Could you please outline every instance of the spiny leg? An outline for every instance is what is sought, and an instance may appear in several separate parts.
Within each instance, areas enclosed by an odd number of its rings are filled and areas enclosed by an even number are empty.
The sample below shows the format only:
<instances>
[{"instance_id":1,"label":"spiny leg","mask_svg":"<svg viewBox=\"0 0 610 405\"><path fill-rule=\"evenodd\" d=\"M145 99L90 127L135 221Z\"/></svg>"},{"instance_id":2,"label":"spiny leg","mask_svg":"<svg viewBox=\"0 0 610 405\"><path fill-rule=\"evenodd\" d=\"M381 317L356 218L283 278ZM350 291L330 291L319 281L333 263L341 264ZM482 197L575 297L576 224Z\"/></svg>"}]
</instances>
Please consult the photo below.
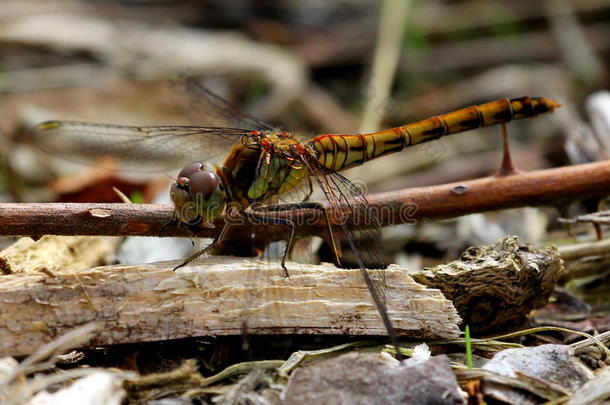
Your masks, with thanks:
<instances>
[{"instance_id":1,"label":"spiny leg","mask_svg":"<svg viewBox=\"0 0 610 405\"><path fill-rule=\"evenodd\" d=\"M249 218L255 220L260 221L265 224L272 225L288 226L290 229L290 233L286 248L282 256L281 262L281 266L284 271L286 279L290 276L285 265L287 256L291 250L294 243L294 236L296 227L294 222L290 220L269 215L277 210L269 210L268 207L261 207L254 209L250 206L244 210L244 214Z\"/></svg>"},{"instance_id":2,"label":"spiny leg","mask_svg":"<svg viewBox=\"0 0 610 405\"><path fill-rule=\"evenodd\" d=\"M160 237L165 237L164 232L167 228L171 226L175 226L184 229L186 236L188 236L191 241L192 246L194 246L194 241L193 239L197 233L193 230L198 226L187 223L181 221L175 211L174 212L171 220L165 223L161 228L157 236Z\"/></svg>"},{"instance_id":3,"label":"spiny leg","mask_svg":"<svg viewBox=\"0 0 610 405\"><path fill-rule=\"evenodd\" d=\"M366 267L363 256L357 246L353 236L346 224L343 224L343 229L350 247L355 255L366 285L370 292L376 307L382 319L384 326L388 333L389 338L397 353L396 356L400 361L404 358L401 351L396 331L388 314L383 297L383 293L375 283L369 273ZM328 225L335 254L338 256L338 250L335 244L328 210L321 203L307 202L302 203L278 205L273 205L260 208L266 211L285 211L297 209L314 209L323 211Z\"/></svg>"},{"instance_id":4,"label":"spiny leg","mask_svg":"<svg viewBox=\"0 0 610 405\"><path fill-rule=\"evenodd\" d=\"M204 254L208 252L218 245L224 238L230 226L229 222L225 222L221 231L213 240L209 245L202 249L196 252L184 260L181 264L177 266L173 269L174 271L186 265L199 257Z\"/></svg>"},{"instance_id":5,"label":"spiny leg","mask_svg":"<svg viewBox=\"0 0 610 405\"><path fill-rule=\"evenodd\" d=\"M164 235L163 234L166 229L171 226L179 226L183 223L179 221L179 220L177 215L175 211L172 214L172 219L164 224L160 229L157 236L159 237L163 237Z\"/></svg>"},{"instance_id":6,"label":"spiny leg","mask_svg":"<svg viewBox=\"0 0 610 405\"><path fill-rule=\"evenodd\" d=\"M337 266L341 267L341 257L340 250L334 235L328 211L321 203L315 202L300 202L302 203L282 204L277 204L265 206L260 208L261 210L277 212L304 209L315 210L320 211L324 214L329 235L329 240L334 253Z\"/></svg>"},{"instance_id":7,"label":"spiny leg","mask_svg":"<svg viewBox=\"0 0 610 405\"><path fill-rule=\"evenodd\" d=\"M341 255L339 250L339 246L338 246L334 237L334 234L332 230L332 227L330 219L328 212L328 210L323 207L322 208L325 217L328 231L331 244L335 257L337 264L338 267L342 267L341 260Z\"/></svg>"},{"instance_id":8,"label":"spiny leg","mask_svg":"<svg viewBox=\"0 0 610 405\"><path fill-rule=\"evenodd\" d=\"M286 260L289 254L291 254L294 244L295 240L294 236L295 232L295 226L294 222L287 220L286 225L290 226L290 233L289 238L287 242L286 247L282 256L281 262L281 266L285 273L285 277L288 278L289 276L286 266Z\"/></svg>"}]
</instances>

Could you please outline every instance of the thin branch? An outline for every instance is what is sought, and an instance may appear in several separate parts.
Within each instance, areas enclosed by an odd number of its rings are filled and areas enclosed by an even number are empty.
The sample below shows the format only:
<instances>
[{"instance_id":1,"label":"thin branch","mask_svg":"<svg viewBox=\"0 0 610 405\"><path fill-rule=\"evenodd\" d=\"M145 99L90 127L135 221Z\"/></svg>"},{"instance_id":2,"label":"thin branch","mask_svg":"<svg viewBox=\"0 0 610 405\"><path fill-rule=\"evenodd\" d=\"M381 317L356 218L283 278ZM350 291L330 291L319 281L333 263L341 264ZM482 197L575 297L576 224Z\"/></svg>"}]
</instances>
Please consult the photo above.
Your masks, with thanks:
<instances>
[{"instance_id":1,"label":"thin branch","mask_svg":"<svg viewBox=\"0 0 610 405\"><path fill-rule=\"evenodd\" d=\"M610 160L587 164L521 173L499 177L489 177L461 182L427 187L422 187L369 195L368 200L379 215L382 226L386 226L455 217L472 213L528 206L555 206L577 201L585 198L606 196L610 189ZM46 234L66 235L159 236L213 237L226 219L220 218L215 223L216 229L188 229L183 225L173 223L173 209L172 205L123 204L30 203L26 204L2 203L0 207L0 236L31 236L36 238ZM229 232L228 240L245 241L254 245L285 239L289 231L282 226L245 223L237 224L235 218L231 218L234 224ZM296 236L315 235L325 237L327 230L324 215L316 211L299 209L274 213L279 217L288 218L297 224Z\"/></svg>"},{"instance_id":2,"label":"thin branch","mask_svg":"<svg viewBox=\"0 0 610 405\"><path fill-rule=\"evenodd\" d=\"M600 225L610 225L610 211L599 211L594 213L577 216L573 218L559 218L559 221L565 223L572 223L570 224L579 223L590 223Z\"/></svg>"},{"instance_id":3,"label":"thin branch","mask_svg":"<svg viewBox=\"0 0 610 405\"><path fill-rule=\"evenodd\" d=\"M369 196L368 200L379 207L382 215L381 221L384 226L413 222L413 220L449 218L479 212L528 206L558 206L593 197L604 197L609 194L610 178L610 160L593 163L519 173L513 175L497 177L496 176L435 186L406 189L394 192L381 193ZM413 208L408 218L403 218L400 211Z\"/></svg>"},{"instance_id":4,"label":"thin branch","mask_svg":"<svg viewBox=\"0 0 610 405\"><path fill-rule=\"evenodd\" d=\"M610 240L600 240L602 241L591 242L587 242L569 245L561 246L559 250L561 258L565 261L571 261L593 256L604 256L610 254Z\"/></svg>"}]
</instances>

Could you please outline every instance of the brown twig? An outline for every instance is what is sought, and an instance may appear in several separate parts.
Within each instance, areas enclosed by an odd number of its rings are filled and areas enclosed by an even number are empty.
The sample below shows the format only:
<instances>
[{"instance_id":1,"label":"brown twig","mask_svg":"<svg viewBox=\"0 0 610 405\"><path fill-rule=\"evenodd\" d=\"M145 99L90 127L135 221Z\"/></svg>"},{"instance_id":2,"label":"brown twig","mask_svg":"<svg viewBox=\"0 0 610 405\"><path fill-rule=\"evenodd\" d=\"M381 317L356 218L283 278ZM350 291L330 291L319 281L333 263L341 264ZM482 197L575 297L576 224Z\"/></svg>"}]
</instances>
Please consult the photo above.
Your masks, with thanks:
<instances>
[{"instance_id":1,"label":"brown twig","mask_svg":"<svg viewBox=\"0 0 610 405\"><path fill-rule=\"evenodd\" d=\"M566 204L590 197L607 195L610 182L610 160L594 163L520 173L499 177L495 176L435 186L406 189L394 192L374 194L367 199L381 211L381 221L384 226L421 220L449 218L479 212L528 206L554 206ZM403 217L404 212L409 212L408 218Z\"/></svg>"},{"instance_id":2,"label":"brown twig","mask_svg":"<svg viewBox=\"0 0 610 405\"><path fill-rule=\"evenodd\" d=\"M610 240L601 240L603 241L587 242L563 246L559 248L561 258L566 261L579 259L592 256L601 256L610 255Z\"/></svg>"},{"instance_id":3,"label":"brown twig","mask_svg":"<svg viewBox=\"0 0 610 405\"><path fill-rule=\"evenodd\" d=\"M559 218L557 221L570 224L579 223L590 223L593 225L596 235L598 241L604 240L602 225L610 225L610 211L598 211L593 213L579 216L572 218Z\"/></svg>"},{"instance_id":4,"label":"brown twig","mask_svg":"<svg viewBox=\"0 0 610 405\"><path fill-rule=\"evenodd\" d=\"M570 223L590 223L600 225L610 225L610 211L599 211L594 213L577 216L573 218L559 218L559 222Z\"/></svg>"},{"instance_id":5,"label":"brown twig","mask_svg":"<svg viewBox=\"0 0 610 405\"><path fill-rule=\"evenodd\" d=\"M499 177L489 177L461 182L368 195L368 200L377 212L383 226L454 217L478 212L527 206L555 206L572 202L585 198L607 195L610 188L610 160L594 163L521 173ZM38 237L46 234L65 235L80 235L185 236L212 237L224 222L222 218L216 221L216 229L188 229L183 225L172 223L174 209L169 205L131 204L91 204L45 203L15 204L5 203L0 205L0 236L27 236ZM232 227L227 239L238 241L247 241L253 245L287 238L288 231L284 226L243 223ZM311 235L325 236L327 228L323 214L305 210L277 211L277 216L291 219L297 223L296 235L300 236ZM256 231L254 240L251 232Z\"/></svg>"}]
</instances>

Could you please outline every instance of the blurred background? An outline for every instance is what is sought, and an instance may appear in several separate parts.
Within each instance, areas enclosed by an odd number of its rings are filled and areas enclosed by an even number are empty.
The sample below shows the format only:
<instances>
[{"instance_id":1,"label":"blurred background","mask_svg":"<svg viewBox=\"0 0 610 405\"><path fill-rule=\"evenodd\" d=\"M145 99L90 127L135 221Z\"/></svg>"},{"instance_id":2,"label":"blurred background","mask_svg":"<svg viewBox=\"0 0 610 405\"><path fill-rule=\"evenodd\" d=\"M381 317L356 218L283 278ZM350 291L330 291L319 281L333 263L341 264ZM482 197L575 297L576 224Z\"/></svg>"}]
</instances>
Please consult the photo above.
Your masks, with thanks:
<instances>
[{"instance_id":1,"label":"blurred background","mask_svg":"<svg viewBox=\"0 0 610 405\"><path fill-rule=\"evenodd\" d=\"M154 175L107 169L115 166L115 160L95 160L87 167L73 165L70 159L57 159L27 145L28 128L46 119L77 120L130 125L207 124L175 103L166 82L177 73L188 73L243 110L272 124L299 133L362 133L403 124L471 105L505 97L542 96L555 99L564 106L554 114L509 124L513 157L518 169L532 170L608 158L610 148L610 96L606 90L609 83L610 39L610 0L495 1L491 0L357 1L167 1L163 0L89 1L3 1L0 8L0 142L2 163L0 171L0 200L4 202L47 201L103 202L120 201L111 187L117 187L136 202L163 201L170 179L162 172ZM478 243L493 243L506 234L518 234L525 242L550 243L567 238L564 227L556 223L557 211L525 208L438 222L403 225L384 229L385 248L391 261L417 267L455 257L463 248ZM491 175L497 171L501 160L501 127L490 127L442 139L374 161L344 174L369 193L457 181ZM131 254L130 262L158 259ZM583 239L594 237L588 227L580 233Z\"/></svg>"}]
</instances>

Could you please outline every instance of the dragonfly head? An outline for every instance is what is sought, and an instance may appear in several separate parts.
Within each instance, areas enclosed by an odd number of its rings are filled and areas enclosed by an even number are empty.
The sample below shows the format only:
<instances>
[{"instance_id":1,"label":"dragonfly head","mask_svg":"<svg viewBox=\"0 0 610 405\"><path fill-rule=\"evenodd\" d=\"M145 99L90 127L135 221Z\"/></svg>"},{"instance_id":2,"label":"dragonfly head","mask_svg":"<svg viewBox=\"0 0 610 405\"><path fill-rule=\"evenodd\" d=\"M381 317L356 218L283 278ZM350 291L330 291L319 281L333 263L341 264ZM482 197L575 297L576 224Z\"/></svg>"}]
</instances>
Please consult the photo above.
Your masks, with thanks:
<instances>
[{"instance_id":1,"label":"dragonfly head","mask_svg":"<svg viewBox=\"0 0 610 405\"><path fill-rule=\"evenodd\" d=\"M191 225L197 225L214 228L213 223L214 219L221 215L225 207L227 199L227 195L222 180L213 168L201 162L195 162L188 165L180 171L176 180L172 185L170 191L170 196L175 206L176 213L181 221Z\"/></svg>"}]
</instances>

